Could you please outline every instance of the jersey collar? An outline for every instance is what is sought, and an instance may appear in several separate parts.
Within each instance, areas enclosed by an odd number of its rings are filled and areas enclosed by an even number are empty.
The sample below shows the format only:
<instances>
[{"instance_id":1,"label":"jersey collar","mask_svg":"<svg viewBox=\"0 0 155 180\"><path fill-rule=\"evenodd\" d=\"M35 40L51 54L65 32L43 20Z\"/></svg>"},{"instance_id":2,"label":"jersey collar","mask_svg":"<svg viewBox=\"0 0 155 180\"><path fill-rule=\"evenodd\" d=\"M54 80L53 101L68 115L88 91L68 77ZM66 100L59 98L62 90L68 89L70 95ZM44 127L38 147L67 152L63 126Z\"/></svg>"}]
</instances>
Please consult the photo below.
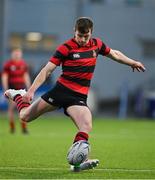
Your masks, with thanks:
<instances>
[{"instance_id":1,"label":"jersey collar","mask_svg":"<svg viewBox=\"0 0 155 180\"><path fill-rule=\"evenodd\" d=\"M92 38L91 38L88 43L84 46L81 47L91 47L93 43L93 42ZM72 38L72 40L80 49L81 46L76 42L75 38Z\"/></svg>"}]
</instances>

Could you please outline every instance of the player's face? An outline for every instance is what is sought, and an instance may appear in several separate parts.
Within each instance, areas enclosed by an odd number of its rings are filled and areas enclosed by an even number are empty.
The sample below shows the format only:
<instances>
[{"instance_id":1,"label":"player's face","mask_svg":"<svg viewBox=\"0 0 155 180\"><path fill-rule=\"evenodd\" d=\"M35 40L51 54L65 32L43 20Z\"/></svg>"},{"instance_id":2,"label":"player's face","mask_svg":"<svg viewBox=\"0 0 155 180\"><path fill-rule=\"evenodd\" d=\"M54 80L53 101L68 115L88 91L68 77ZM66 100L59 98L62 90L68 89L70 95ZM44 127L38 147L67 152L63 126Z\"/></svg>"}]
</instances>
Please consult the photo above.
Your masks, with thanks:
<instances>
[{"instance_id":1,"label":"player's face","mask_svg":"<svg viewBox=\"0 0 155 180\"><path fill-rule=\"evenodd\" d=\"M14 50L11 55L12 59L14 60L18 60L22 59L22 51L20 50Z\"/></svg>"},{"instance_id":2,"label":"player's face","mask_svg":"<svg viewBox=\"0 0 155 180\"><path fill-rule=\"evenodd\" d=\"M76 42L81 46L85 46L89 41L91 37L92 33L91 28L88 33L83 34L81 33L77 30L75 32L75 36L74 34Z\"/></svg>"}]
</instances>

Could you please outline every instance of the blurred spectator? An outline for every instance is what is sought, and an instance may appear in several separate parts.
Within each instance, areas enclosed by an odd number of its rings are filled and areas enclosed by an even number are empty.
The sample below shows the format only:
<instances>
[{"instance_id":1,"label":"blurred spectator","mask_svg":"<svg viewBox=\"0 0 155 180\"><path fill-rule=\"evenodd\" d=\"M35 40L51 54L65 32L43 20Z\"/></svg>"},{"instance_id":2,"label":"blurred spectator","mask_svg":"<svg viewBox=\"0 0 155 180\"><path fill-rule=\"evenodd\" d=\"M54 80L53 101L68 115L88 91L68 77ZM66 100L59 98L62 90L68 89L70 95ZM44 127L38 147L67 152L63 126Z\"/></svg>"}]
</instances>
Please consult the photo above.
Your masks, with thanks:
<instances>
[{"instance_id":1,"label":"blurred spectator","mask_svg":"<svg viewBox=\"0 0 155 180\"><path fill-rule=\"evenodd\" d=\"M24 60L23 59L23 54L21 49L13 49L11 53L11 58L5 62L4 66L3 64L2 81L2 86L4 91L6 91L8 89L17 89L15 90L29 88L30 86L30 77L28 71L28 66ZM10 132L13 133L15 132L15 128L14 113L15 106L14 102L10 101L9 100L8 111L9 120L10 128ZM26 122L21 121L21 125L22 131L25 135L26 134L28 133Z\"/></svg>"}]
</instances>

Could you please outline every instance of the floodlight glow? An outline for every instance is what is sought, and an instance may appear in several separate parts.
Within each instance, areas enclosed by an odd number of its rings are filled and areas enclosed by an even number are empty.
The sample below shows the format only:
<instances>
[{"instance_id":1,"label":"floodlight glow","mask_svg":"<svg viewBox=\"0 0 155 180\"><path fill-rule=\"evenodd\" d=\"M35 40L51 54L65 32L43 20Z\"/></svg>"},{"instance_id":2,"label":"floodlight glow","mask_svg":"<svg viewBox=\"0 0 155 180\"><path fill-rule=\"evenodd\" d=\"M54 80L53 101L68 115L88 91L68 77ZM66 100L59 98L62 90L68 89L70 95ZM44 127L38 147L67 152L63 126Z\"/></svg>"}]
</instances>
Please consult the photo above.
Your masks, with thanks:
<instances>
[{"instance_id":1,"label":"floodlight glow","mask_svg":"<svg viewBox=\"0 0 155 180\"><path fill-rule=\"evenodd\" d=\"M42 34L37 32L29 32L28 34L27 32L26 39L28 41L40 41L42 38Z\"/></svg>"}]
</instances>

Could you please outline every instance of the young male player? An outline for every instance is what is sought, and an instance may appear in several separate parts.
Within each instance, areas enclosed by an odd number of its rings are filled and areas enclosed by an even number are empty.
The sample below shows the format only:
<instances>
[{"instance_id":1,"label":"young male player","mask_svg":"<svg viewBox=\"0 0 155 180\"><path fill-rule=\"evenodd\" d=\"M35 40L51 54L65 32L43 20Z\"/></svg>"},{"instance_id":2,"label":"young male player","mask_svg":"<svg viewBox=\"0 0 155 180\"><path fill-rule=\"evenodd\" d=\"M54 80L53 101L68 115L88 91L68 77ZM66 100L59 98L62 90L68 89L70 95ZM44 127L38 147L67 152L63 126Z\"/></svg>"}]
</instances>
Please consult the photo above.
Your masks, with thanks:
<instances>
[{"instance_id":1,"label":"young male player","mask_svg":"<svg viewBox=\"0 0 155 180\"><path fill-rule=\"evenodd\" d=\"M28 67L26 63L23 59L23 54L21 49L13 49L11 53L11 58L5 62L3 69L2 78L2 85L5 92L8 89L15 89L17 90L27 88L27 90L30 86L30 79L28 71ZM9 101L8 107L8 111L10 128L10 132L13 133L15 132L14 112L15 104L15 103L11 101ZM22 121L21 122L22 133L27 134L28 132L26 122Z\"/></svg>"},{"instance_id":2,"label":"young male player","mask_svg":"<svg viewBox=\"0 0 155 180\"><path fill-rule=\"evenodd\" d=\"M33 83L26 93L24 90L8 90L4 93L8 98L16 102L20 117L23 121L27 122L31 121L35 119L46 112L54 110L62 107L64 111L73 121L77 127L78 131L73 141L76 142L80 140L84 140L88 141L89 135L88 135L92 128L92 116L86 102L87 100L87 96L93 74L95 68L97 56L99 55L106 56L118 62L129 66L134 70L145 71L145 68L143 64L139 62L129 58L119 51L114 50L109 47L99 38L92 38L93 24L92 19L85 17L81 17L76 20L74 31L74 37L70 39L58 47L54 55L40 72L35 79ZM47 78L55 69L56 67L62 65L62 74L58 79L55 87L47 92L37 100L30 104L30 102L33 98L35 92L38 88ZM88 160L80 165L81 170L90 169L96 166L99 162L99 160Z\"/></svg>"}]
</instances>

